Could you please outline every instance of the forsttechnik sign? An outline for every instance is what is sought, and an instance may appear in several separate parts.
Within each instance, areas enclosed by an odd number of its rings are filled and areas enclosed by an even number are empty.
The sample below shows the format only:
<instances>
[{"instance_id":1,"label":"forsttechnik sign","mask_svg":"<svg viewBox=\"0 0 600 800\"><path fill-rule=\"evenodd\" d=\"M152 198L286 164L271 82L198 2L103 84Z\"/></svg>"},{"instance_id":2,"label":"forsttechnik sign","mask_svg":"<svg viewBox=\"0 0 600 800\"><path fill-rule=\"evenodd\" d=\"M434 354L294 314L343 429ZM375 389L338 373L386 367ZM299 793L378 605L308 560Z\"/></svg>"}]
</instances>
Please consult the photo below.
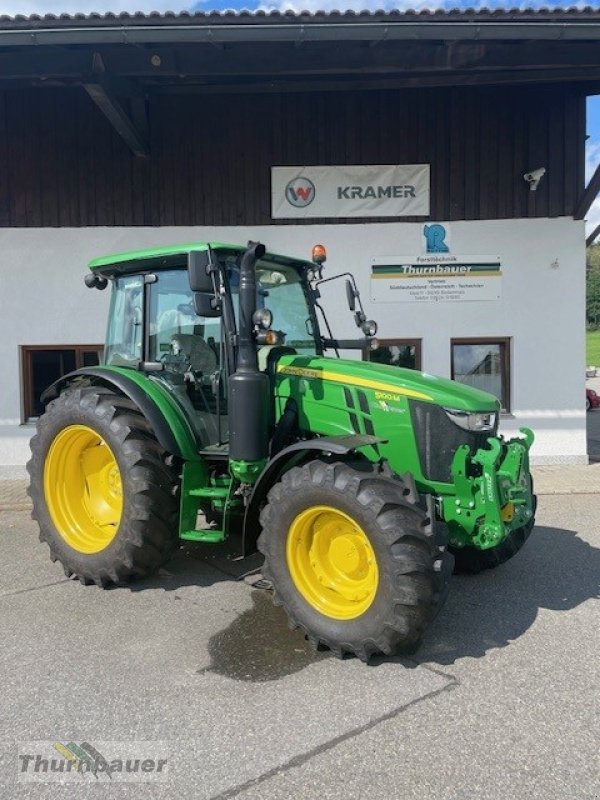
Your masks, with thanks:
<instances>
[{"instance_id":1,"label":"forsttechnik sign","mask_svg":"<svg viewBox=\"0 0 600 800\"><path fill-rule=\"evenodd\" d=\"M430 212L430 164L411 165L325 166L271 167L272 200L272 218L316 218L428 216Z\"/></svg>"},{"instance_id":2,"label":"forsttechnik sign","mask_svg":"<svg viewBox=\"0 0 600 800\"><path fill-rule=\"evenodd\" d=\"M371 269L371 299L375 302L435 302L480 301L496 300L500 298L502 271L499 256L462 256L437 253L410 257L386 257L373 259Z\"/></svg>"}]
</instances>

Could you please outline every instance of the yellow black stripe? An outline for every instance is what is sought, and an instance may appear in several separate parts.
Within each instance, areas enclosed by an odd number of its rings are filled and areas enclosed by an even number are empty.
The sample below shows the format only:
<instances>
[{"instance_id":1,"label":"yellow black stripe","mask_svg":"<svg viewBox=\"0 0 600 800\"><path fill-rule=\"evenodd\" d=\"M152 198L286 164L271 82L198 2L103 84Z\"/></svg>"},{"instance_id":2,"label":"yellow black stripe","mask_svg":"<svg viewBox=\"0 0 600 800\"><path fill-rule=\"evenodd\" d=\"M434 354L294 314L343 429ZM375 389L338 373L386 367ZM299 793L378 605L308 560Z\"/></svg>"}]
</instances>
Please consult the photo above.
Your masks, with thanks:
<instances>
[{"instance_id":1,"label":"yellow black stripe","mask_svg":"<svg viewBox=\"0 0 600 800\"><path fill-rule=\"evenodd\" d=\"M277 365L277 372L287 375L312 379L317 379L380 391L429 401L433 400L431 396L422 392L393 384L364 378L357 376L340 374L326 370L306 368L284 365Z\"/></svg>"}]
</instances>

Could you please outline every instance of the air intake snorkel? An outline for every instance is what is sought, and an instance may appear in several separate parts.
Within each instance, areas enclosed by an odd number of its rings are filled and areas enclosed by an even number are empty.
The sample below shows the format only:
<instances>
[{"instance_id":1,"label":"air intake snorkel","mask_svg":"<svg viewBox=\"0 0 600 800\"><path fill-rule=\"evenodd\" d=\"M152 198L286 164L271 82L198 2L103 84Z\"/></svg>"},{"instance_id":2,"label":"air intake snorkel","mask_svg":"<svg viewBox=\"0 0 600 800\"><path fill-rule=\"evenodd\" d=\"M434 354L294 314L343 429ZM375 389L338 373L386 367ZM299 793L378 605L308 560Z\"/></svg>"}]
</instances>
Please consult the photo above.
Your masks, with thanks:
<instances>
[{"instance_id":1,"label":"air intake snorkel","mask_svg":"<svg viewBox=\"0 0 600 800\"><path fill-rule=\"evenodd\" d=\"M258 372L258 367L257 355L253 332L254 328L253 315L256 309L256 278L255 267L256 261L264 256L266 249L264 245L259 243L251 243L250 247L245 251L241 259L240 266L239 297L240 310L239 317L239 345L237 365L237 372Z\"/></svg>"},{"instance_id":2,"label":"air intake snorkel","mask_svg":"<svg viewBox=\"0 0 600 800\"><path fill-rule=\"evenodd\" d=\"M251 243L240 260L238 353L236 371L229 379L229 450L230 462L259 462L255 468L260 471L268 455L270 404L269 378L266 374L259 372L253 318L257 301L255 264L266 252L265 246L259 243ZM242 480L245 472L247 480L249 465L232 464L232 471Z\"/></svg>"}]
</instances>

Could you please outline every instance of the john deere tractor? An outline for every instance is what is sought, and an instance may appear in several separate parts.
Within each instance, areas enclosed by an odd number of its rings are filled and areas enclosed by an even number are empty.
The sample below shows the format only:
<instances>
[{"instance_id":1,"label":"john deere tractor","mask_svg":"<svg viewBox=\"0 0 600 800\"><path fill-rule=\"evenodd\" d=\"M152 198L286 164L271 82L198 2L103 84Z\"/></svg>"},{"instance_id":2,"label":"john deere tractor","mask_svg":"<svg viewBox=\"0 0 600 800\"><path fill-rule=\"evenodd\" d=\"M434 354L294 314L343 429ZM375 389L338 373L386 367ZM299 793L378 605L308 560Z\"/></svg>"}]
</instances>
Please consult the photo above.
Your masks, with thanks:
<instances>
[{"instance_id":1,"label":"john deere tractor","mask_svg":"<svg viewBox=\"0 0 600 800\"><path fill-rule=\"evenodd\" d=\"M465 385L390 365L337 357L339 350L376 348L376 324L367 320L353 277L345 274L347 300L361 333L357 339L335 340L319 300L325 251L317 246L312 262L267 253L262 243L245 246L204 243L114 255L92 261L85 281L90 288L113 287L103 364L69 373L45 391L46 412L40 417L29 466L34 513L53 560L60 560L68 576L103 587L143 577L163 565L181 542L221 543L244 556L260 550L264 556L263 576L273 585L274 599L315 646L367 660L374 654L413 650L443 601L452 569L471 572L497 566L519 551L534 525L535 503L527 456L534 436L527 428L509 442L497 435L499 404L495 397Z\"/></svg>"}]
</instances>

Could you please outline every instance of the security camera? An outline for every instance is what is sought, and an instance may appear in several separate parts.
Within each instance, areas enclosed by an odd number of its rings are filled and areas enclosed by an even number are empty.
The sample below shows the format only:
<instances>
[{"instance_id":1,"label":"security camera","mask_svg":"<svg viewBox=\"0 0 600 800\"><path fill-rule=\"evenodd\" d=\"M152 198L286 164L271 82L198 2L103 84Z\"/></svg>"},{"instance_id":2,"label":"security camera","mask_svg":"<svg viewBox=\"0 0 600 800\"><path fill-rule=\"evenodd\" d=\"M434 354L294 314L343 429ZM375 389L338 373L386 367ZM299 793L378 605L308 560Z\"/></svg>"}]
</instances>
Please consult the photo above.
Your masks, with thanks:
<instances>
[{"instance_id":1,"label":"security camera","mask_svg":"<svg viewBox=\"0 0 600 800\"><path fill-rule=\"evenodd\" d=\"M525 173L523 177L526 182L529 183L530 191L536 191L536 190L541 179L546 173L546 168L542 167L537 169L530 172Z\"/></svg>"}]
</instances>

